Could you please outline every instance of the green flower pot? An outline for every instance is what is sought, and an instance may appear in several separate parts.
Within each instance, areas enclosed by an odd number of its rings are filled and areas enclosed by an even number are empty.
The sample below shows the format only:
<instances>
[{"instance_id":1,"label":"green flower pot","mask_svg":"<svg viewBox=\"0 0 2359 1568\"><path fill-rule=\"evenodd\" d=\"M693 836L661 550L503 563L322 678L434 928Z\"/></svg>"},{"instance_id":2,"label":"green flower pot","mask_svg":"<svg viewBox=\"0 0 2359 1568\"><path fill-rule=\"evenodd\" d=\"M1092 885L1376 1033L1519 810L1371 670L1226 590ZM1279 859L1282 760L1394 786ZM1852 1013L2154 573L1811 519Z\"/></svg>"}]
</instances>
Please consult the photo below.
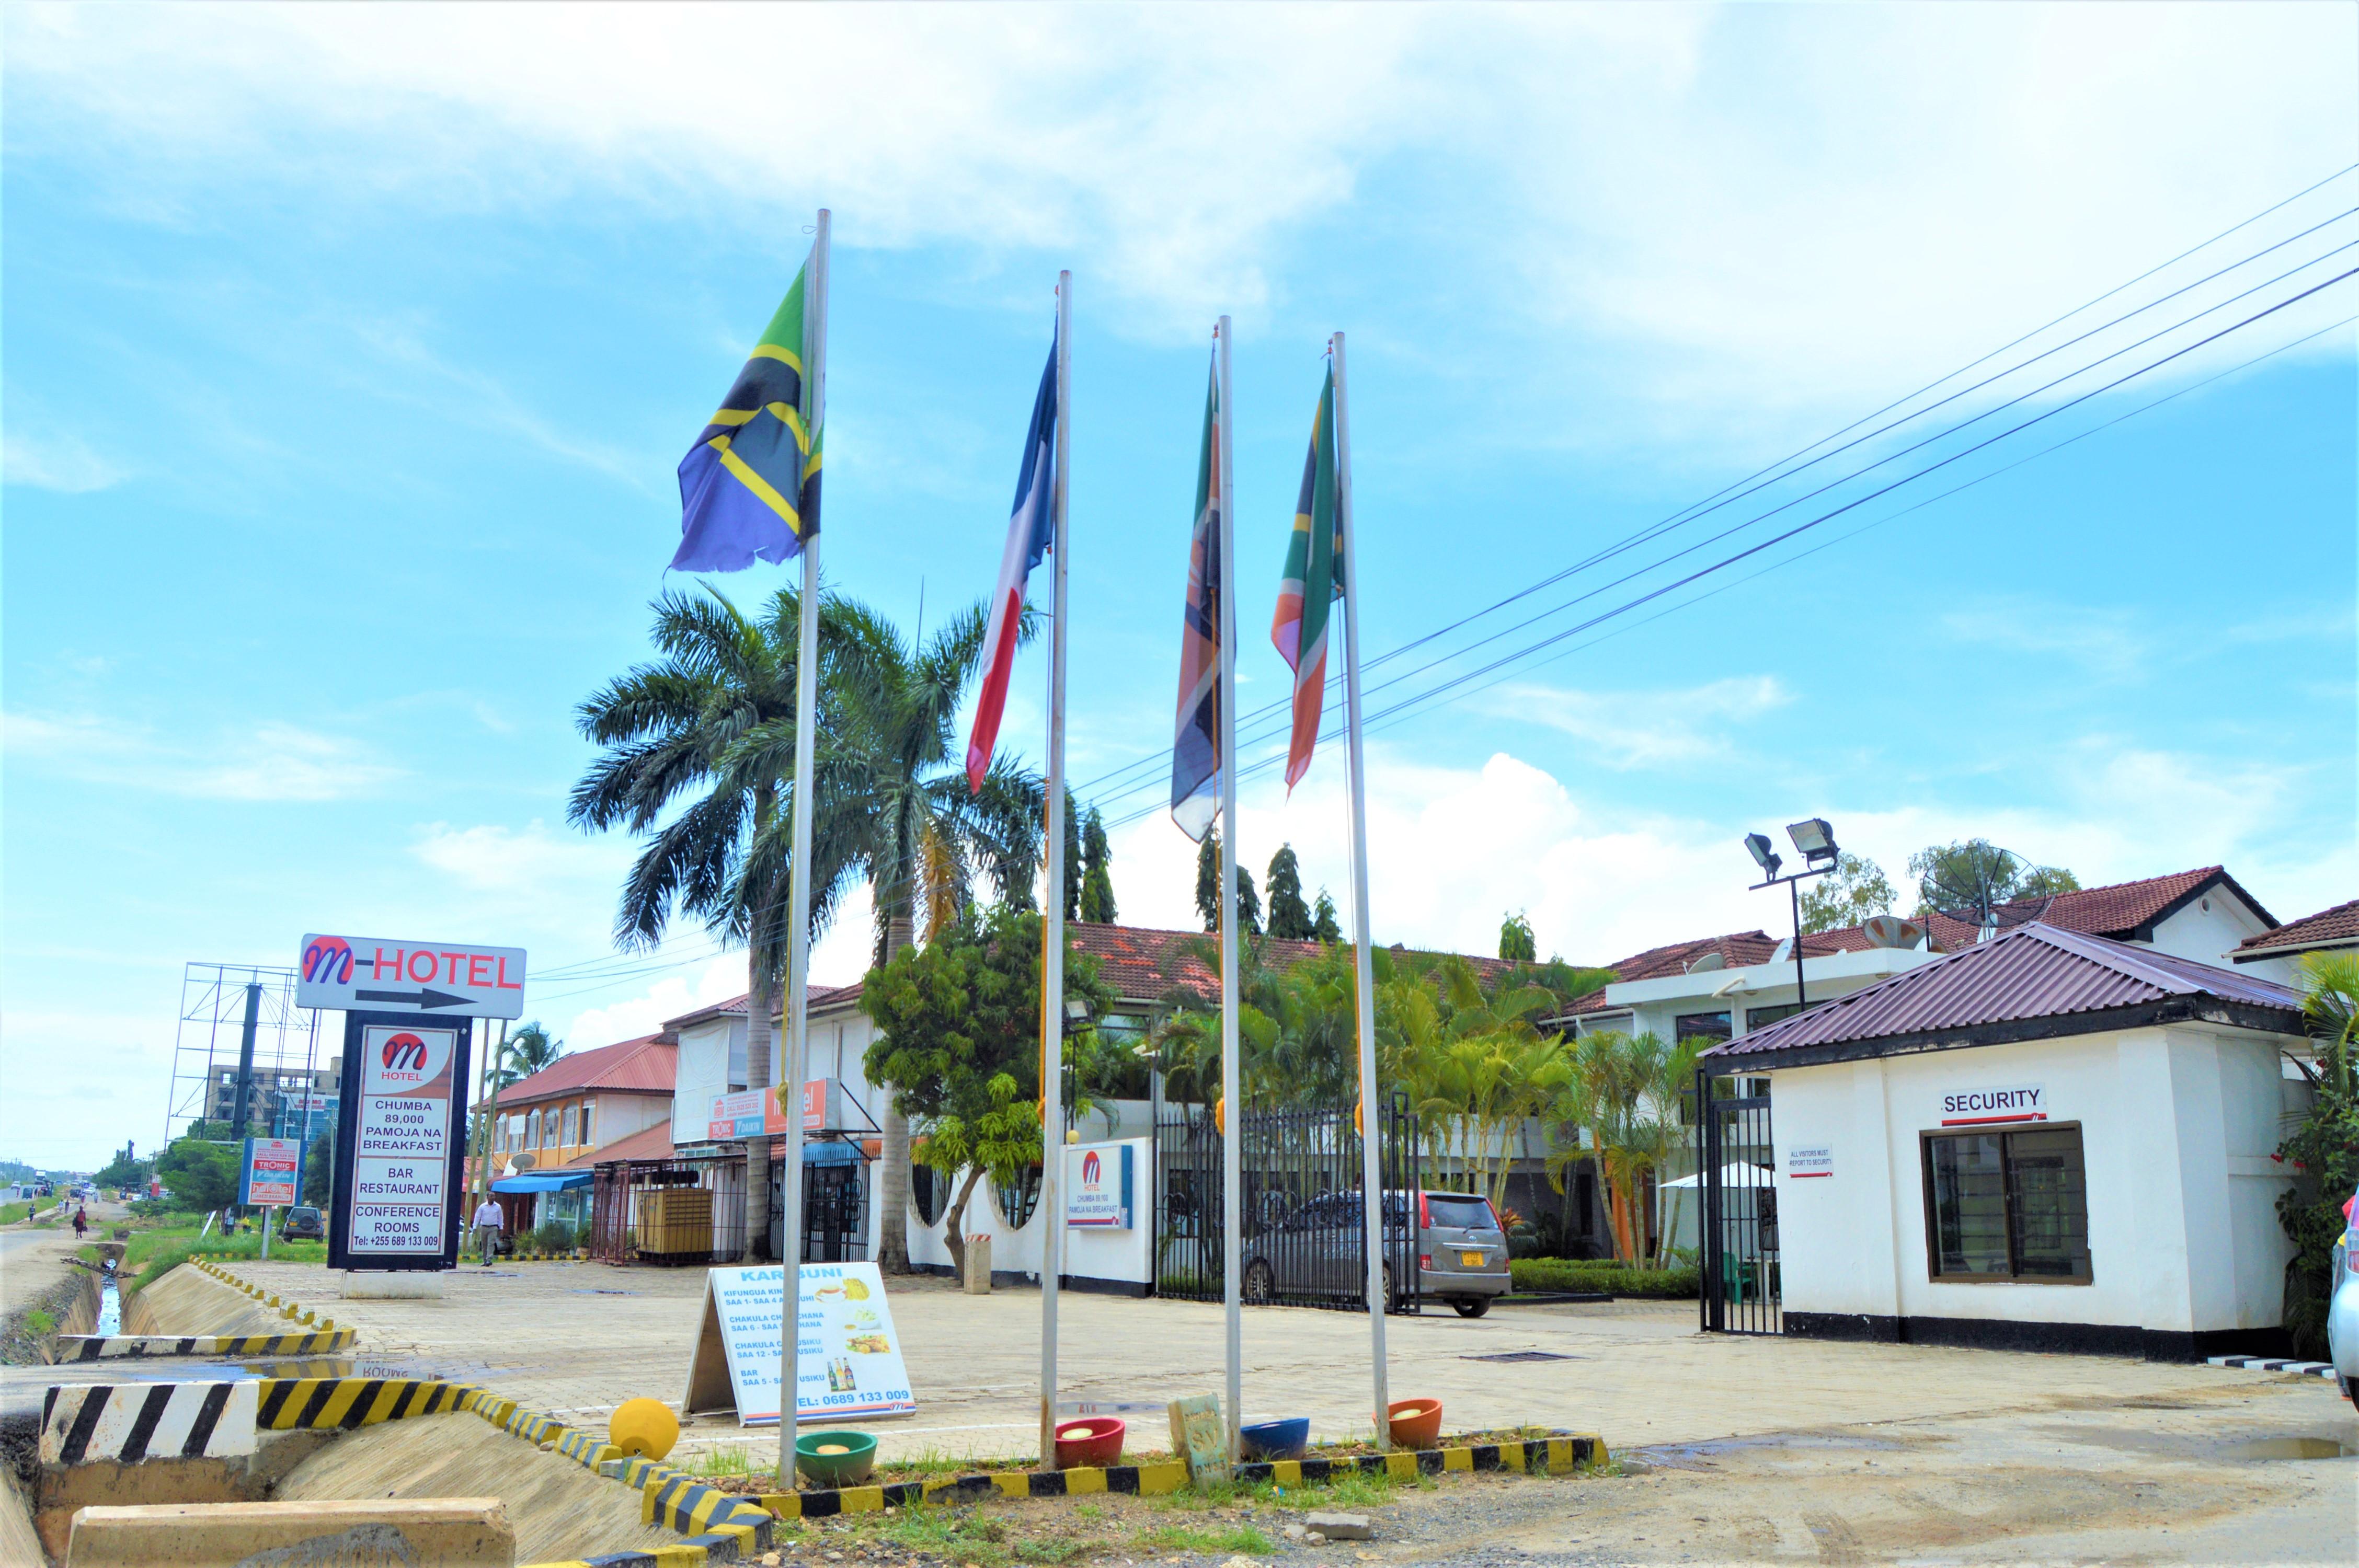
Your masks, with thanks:
<instances>
[{"instance_id":1,"label":"green flower pot","mask_svg":"<svg viewBox=\"0 0 2359 1568\"><path fill-rule=\"evenodd\" d=\"M870 1475L875 1464L878 1442L876 1435L858 1432L832 1431L799 1434L796 1443L797 1470L816 1487L834 1487L860 1485Z\"/></svg>"}]
</instances>

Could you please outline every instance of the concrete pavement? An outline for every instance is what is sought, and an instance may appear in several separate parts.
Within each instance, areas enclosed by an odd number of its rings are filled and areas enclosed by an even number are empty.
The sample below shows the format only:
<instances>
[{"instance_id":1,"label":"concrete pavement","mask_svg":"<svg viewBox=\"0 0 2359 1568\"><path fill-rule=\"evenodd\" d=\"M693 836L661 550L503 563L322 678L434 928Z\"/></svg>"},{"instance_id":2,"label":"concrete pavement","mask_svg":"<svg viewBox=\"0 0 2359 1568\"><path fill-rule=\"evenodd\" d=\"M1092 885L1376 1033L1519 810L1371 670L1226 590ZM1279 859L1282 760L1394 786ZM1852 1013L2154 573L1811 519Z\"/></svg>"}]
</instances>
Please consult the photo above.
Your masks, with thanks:
<instances>
[{"instance_id":1,"label":"concrete pavement","mask_svg":"<svg viewBox=\"0 0 2359 1568\"><path fill-rule=\"evenodd\" d=\"M2112 1358L1698 1335L1692 1303L1502 1306L1480 1321L1439 1314L1389 1321L1391 1397L1440 1396L1448 1431L1529 1424L1598 1432L1616 1450L1845 1423L1897 1422L2173 1397L2271 1379L2267 1374ZM342 1301L332 1273L319 1265L246 1263L241 1275L359 1330L362 1360L408 1373L434 1372L476 1379L562 1419L593 1421L630 1396L679 1399L701 1306L703 1272L555 1262L452 1272L441 1301ZM1028 1454L1037 1433L1038 1293L1024 1290L971 1298L940 1281L893 1281L890 1300L920 1411L911 1420L875 1423L886 1457ZM1217 1304L1065 1293L1060 1356L1063 1401L1151 1404L1222 1386L1222 1310ZM1245 1314L1246 1416L1308 1414L1321 1439L1368 1434L1367 1322L1350 1314L1270 1308ZM773 1440L706 1417L688 1428L690 1448ZM1139 1439L1158 1446L1159 1414L1132 1416Z\"/></svg>"}]
</instances>

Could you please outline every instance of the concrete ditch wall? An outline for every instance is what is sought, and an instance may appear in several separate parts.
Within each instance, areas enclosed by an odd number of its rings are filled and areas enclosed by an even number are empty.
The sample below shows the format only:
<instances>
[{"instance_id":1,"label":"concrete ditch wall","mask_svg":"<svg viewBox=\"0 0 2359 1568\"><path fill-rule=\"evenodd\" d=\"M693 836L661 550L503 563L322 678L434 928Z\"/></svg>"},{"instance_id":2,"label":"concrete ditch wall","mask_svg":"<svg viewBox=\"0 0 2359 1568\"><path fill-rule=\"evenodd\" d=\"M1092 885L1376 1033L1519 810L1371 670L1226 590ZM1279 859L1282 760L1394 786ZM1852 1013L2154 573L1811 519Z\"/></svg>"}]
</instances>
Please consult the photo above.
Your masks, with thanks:
<instances>
[{"instance_id":1,"label":"concrete ditch wall","mask_svg":"<svg viewBox=\"0 0 2359 1568\"><path fill-rule=\"evenodd\" d=\"M127 1336L220 1336L282 1333L288 1330L287 1319L268 1306L184 1263L124 1299L122 1333Z\"/></svg>"},{"instance_id":2,"label":"concrete ditch wall","mask_svg":"<svg viewBox=\"0 0 2359 1568\"><path fill-rule=\"evenodd\" d=\"M471 1413L405 1418L347 1433L293 1469L272 1494L278 1501L495 1497L505 1500L519 1563L575 1562L598 1554L679 1545L679 1533L641 1521L641 1493L600 1476L571 1459L538 1448Z\"/></svg>"}]
</instances>

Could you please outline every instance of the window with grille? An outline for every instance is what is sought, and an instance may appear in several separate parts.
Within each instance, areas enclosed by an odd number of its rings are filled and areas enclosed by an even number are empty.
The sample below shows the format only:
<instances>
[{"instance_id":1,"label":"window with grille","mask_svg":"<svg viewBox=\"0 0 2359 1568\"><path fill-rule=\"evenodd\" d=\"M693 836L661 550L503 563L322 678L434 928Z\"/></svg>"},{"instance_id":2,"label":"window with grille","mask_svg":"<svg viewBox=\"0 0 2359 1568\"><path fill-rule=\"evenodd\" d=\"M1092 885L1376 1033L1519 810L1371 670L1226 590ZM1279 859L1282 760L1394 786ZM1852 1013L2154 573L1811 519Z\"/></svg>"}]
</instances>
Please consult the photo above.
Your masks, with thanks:
<instances>
[{"instance_id":1,"label":"window with grille","mask_svg":"<svg viewBox=\"0 0 2359 1568\"><path fill-rule=\"evenodd\" d=\"M2092 1279L2082 1134L2077 1124L1965 1133L1923 1133L1921 1143L1930 1274L1934 1280L2084 1283Z\"/></svg>"}]
</instances>

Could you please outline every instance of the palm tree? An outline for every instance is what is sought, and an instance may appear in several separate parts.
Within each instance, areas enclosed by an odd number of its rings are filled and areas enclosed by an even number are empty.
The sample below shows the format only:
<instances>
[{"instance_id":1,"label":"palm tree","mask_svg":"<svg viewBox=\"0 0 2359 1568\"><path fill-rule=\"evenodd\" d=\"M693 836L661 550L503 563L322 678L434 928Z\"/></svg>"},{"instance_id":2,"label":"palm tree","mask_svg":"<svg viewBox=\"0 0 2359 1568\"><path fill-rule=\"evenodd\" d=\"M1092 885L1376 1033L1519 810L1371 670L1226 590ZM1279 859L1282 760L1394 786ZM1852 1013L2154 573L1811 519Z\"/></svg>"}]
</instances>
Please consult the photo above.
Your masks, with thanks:
<instances>
[{"instance_id":1,"label":"palm tree","mask_svg":"<svg viewBox=\"0 0 2359 1568\"><path fill-rule=\"evenodd\" d=\"M625 950L652 947L661 942L676 910L701 917L709 930L746 946L748 970L747 1082L766 1086L770 1076L772 998L783 967L787 802L794 741L799 594L782 588L759 619L708 589L701 595L668 591L654 602L657 662L636 666L579 705L576 718L582 735L604 749L573 788L567 816L575 826L593 831L621 827L649 838L620 893L616 941ZM746 1139L745 1218L748 1257L767 1253L767 1137ZM842 849L830 821L815 832L812 928L822 929L842 881ZM831 601L822 600L821 647L834 641ZM832 747L821 767L823 805L835 760Z\"/></svg>"},{"instance_id":2,"label":"palm tree","mask_svg":"<svg viewBox=\"0 0 2359 1568\"><path fill-rule=\"evenodd\" d=\"M866 879L872 888L875 925L874 962L884 965L919 935L920 913L928 937L955 919L967 902L974 877L987 876L1002 901L1029 907L1040 856L1045 794L1039 776L995 758L978 792L970 793L954 725L959 706L977 669L987 624L982 603L954 617L928 639L906 639L880 615L850 601L842 606L842 633L830 649L829 703L842 769L841 810L832 827L842 854L832 865L835 892ZM908 1269L906 1218L910 1177L909 1127L886 1085L878 1200L883 1220L877 1261L890 1272Z\"/></svg>"},{"instance_id":3,"label":"palm tree","mask_svg":"<svg viewBox=\"0 0 2359 1568\"><path fill-rule=\"evenodd\" d=\"M524 1024L508 1037L503 1049L502 1064L495 1087L504 1089L549 1066L563 1053L563 1043L551 1038L543 1025L537 1021Z\"/></svg>"}]
</instances>

